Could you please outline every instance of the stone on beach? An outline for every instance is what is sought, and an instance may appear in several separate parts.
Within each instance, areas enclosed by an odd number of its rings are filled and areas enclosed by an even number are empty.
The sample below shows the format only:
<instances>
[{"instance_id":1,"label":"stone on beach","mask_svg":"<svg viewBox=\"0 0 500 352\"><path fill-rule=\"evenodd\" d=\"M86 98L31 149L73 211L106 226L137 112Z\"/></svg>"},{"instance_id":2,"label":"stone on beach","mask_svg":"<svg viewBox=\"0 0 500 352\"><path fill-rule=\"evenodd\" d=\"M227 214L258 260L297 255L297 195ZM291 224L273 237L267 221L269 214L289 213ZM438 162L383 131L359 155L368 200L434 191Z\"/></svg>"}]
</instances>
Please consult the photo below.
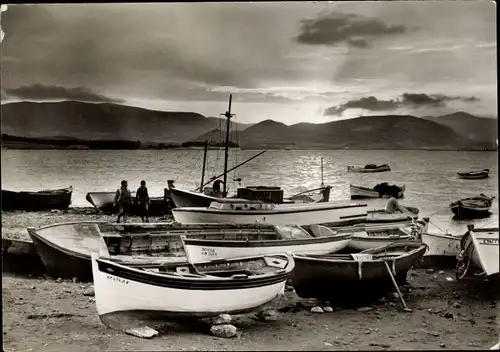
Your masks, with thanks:
<instances>
[{"instance_id":1,"label":"stone on beach","mask_svg":"<svg viewBox=\"0 0 500 352\"><path fill-rule=\"evenodd\" d=\"M230 323L232 319L230 315L228 314L221 314L212 319L212 325L223 325L230 324Z\"/></svg>"},{"instance_id":2,"label":"stone on beach","mask_svg":"<svg viewBox=\"0 0 500 352\"><path fill-rule=\"evenodd\" d=\"M237 332L237 328L234 326L230 324L223 324L221 325L213 325L210 330L212 334L218 337L229 338L236 336Z\"/></svg>"},{"instance_id":3,"label":"stone on beach","mask_svg":"<svg viewBox=\"0 0 500 352\"><path fill-rule=\"evenodd\" d=\"M333 312L333 308L329 306L325 306L327 307L323 307L323 311L326 312Z\"/></svg>"},{"instance_id":4,"label":"stone on beach","mask_svg":"<svg viewBox=\"0 0 500 352\"><path fill-rule=\"evenodd\" d=\"M314 313L323 313L324 311L321 307L317 306L315 306L311 308L311 312Z\"/></svg>"},{"instance_id":5,"label":"stone on beach","mask_svg":"<svg viewBox=\"0 0 500 352\"><path fill-rule=\"evenodd\" d=\"M125 332L131 335L132 335L143 338L151 338L159 334L158 331L155 330L146 326L144 327L130 328L125 330Z\"/></svg>"}]
</instances>

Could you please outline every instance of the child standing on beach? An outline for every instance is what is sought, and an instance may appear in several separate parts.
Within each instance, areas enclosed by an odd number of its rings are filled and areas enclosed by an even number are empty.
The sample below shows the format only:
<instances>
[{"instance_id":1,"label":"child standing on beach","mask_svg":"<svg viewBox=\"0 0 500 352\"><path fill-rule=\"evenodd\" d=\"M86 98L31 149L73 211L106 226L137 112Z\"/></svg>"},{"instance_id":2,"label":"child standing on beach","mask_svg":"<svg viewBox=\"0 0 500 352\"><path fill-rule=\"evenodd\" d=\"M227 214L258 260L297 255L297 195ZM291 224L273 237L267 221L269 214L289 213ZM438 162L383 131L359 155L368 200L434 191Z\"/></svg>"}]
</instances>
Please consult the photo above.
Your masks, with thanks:
<instances>
[{"instance_id":1,"label":"child standing on beach","mask_svg":"<svg viewBox=\"0 0 500 352\"><path fill-rule=\"evenodd\" d=\"M132 200L131 194L128 188L128 183L125 179L121 183L121 188L118 189L116 193L113 205L116 207L118 204L118 214L117 223L120 223L120 220L123 216L123 220L126 224L126 214L130 212L130 208Z\"/></svg>"},{"instance_id":2,"label":"child standing on beach","mask_svg":"<svg viewBox=\"0 0 500 352\"><path fill-rule=\"evenodd\" d=\"M147 187L146 188L146 183L143 179L140 184L140 186L137 190L136 195L136 201L139 208L140 215L143 222L144 222L146 217L146 222L149 222L149 210L150 200Z\"/></svg>"}]
</instances>

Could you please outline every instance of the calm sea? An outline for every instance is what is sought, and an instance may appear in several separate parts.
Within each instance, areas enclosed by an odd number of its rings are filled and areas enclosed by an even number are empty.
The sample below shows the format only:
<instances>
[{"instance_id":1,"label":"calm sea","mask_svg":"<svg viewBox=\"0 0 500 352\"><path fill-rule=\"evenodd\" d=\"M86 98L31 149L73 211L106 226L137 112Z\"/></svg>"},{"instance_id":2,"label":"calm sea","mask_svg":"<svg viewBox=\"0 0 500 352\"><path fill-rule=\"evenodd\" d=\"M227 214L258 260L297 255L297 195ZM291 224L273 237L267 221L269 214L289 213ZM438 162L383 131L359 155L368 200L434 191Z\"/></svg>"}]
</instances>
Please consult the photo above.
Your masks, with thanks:
<instances>
[{"instance_id":1,"label":"calm sea","mask_svg":"<svg viewBox=\"0 0 500 352\"><path fill-rule=\"evenodd\" d=\"M380 182L406 185L405 197L400 203L419 208L421 216L431 216L431 223L441 229L456 233L465 231L467 222L459 222L452 219L452 214L448 207L450 201L482 193L496 196L490 217L476 221L477 226L484 226L498 218L498 164L496 152L397 151L372 151L323 150L319 151L269 151L239 168L228 177L230 192L240 184L232 179L241 178L243 186L267 185L283 187L286 196L303 187L318 187L321 182L321 158L323 158L323 169L324 183L333 186L330 200L350 200L349 185L373 186ZM177 187L194 188L200 184L203 154L202 150L107 151L15 150L2 150L2 189L17 190L35 190L67 187L71 184L74 188L72 206L80 207L91 206L85 199L86 193L92 191L116 191L122 179L128 180L130 189L135 190L142 179L146 180L151 196L162 196L168 179L175 179ZM346 165L364 165L368 163L389 163L393 171L373 174L347 173ZM207 160L206 178L220 174L224 165L224 151L209 150ZM471 168L490 168L490 178L482 180L461 180L456 175L457 171ZM251 150L229 150L229 168L260 152ZM374 207L382 207L385 200L374 200L362 201Z\"/></svg>"}]
</instances>

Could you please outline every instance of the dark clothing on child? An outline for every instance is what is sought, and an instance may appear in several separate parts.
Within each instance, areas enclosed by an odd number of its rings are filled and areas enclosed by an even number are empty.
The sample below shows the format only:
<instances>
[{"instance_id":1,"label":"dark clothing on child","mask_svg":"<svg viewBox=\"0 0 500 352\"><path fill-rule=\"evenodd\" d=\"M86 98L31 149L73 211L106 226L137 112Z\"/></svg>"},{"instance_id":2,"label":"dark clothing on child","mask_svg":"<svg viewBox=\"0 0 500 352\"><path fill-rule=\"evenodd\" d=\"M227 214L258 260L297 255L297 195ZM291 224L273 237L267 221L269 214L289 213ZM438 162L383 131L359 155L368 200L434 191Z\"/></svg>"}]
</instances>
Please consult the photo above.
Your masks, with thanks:
<instances>
[{"instance_id":1,"label":"dark clothing on child","mask_svg":"<svg viewBox=\"0 0 500 352\"><path fill-rule=\"evenodd\" d=\"M139 214L141 218L143 222L145 217L147 221L148 220L149 214L149 207L150 201L147 187L143 186L140 186L137 190L136 194L136 198L137 204L139 208Z\"/></svg>"},{"instance_id":2,"label":"dark clothing on child","mask_svg":"<svg viewBox=\"0 0 500 352\"><path fill-rule=\"evenodd\" d=\"M123 215L125 221L125 217L127 213L130 213L130 209L132 200L131 194L128 188L124 187L121 187L121 188L117 190L114 201L118 208L118 213L119 213L117 221L118 223Z\"/></svg>"}]
</instances>

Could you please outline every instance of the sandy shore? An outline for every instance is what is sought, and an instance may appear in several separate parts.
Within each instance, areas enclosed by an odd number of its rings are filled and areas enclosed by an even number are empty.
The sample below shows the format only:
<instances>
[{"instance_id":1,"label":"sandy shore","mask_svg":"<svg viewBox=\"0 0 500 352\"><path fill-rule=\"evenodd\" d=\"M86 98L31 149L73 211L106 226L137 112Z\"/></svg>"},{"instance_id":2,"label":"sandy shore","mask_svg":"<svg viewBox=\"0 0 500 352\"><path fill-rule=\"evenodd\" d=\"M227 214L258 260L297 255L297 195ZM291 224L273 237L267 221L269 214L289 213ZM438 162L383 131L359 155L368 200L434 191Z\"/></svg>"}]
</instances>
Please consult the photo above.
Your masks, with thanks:
<instances>
[{"instance_id":1,"label":"sandy shore","mask_svg":"<svg viewBox=\"0 0 500 352\"><path fill-rule=\"evenodd\" d=\"M498 291L494 294L483 282L456 282L453 270L434 271L423 269L413 269L408 276L409 285L404 290L404 296L412 312L403 312L399 301L389 297L366 309L334 307L333 312L317 314L309 312L315 301L301 300L292 292L287 292L285 298L277 308L280 312L278 320L271 322L260 322L247 315L236 317L233 323L240 331L236 338L224 339L211 336L207 328L194 325L170 325L161 329L159 335L149 340L138 338L104 326L97 316L93 297L84 295L92 285L87 283L60 281L38 277L30 277L9 273L3 273L2 281L3 307L3 338L5 351L56 351L72 349L78 351L117 350L332 350L461 349L488 349L499 341ZM80 220L115 220L115 216L96 215L92 209L74 209L64 213L2 213L2 236L27 238L26 226L41 226L56 222Z\"/></svg>"}]
</instances>

